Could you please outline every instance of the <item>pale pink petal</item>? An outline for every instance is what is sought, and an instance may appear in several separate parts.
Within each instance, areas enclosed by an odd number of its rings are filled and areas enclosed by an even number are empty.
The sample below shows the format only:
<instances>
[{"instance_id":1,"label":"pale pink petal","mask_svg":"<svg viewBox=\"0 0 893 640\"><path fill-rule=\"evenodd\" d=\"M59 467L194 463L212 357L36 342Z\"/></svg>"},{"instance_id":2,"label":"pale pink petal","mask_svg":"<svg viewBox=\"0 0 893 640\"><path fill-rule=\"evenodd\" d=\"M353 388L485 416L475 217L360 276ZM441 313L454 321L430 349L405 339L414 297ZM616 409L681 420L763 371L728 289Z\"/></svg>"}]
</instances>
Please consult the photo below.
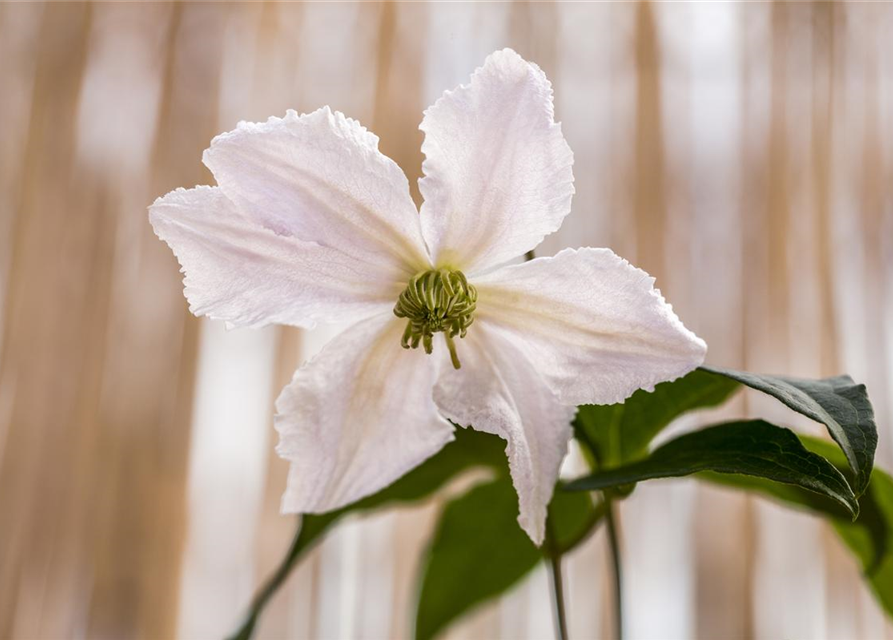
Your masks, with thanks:
<instances>
[{"instance_id":1,"label":"pale pink petal","mask_svg":"<svg viewBox=\"0 0 893 640\"><path fill-rule=\"evenodd\" d=\"M217 136L204 156L204 162L210 168L224 193L249 215L274 231L337 249L374 264L389 260L401 264L408 277L428 266L427 254L421 234L418 212L410 196L407 179L401 169L378 150L378 139L355 121L325 107L301 116L290 110L284 118L271 118L263 123L241 123L236 130Z\"/></svg>"},{"instance_id":2,"label":"pale pink petal","mask_svg":"<svg viewBox=\"0 0 893 640\"><path fill-rule=\"evenodd\" d=\"M706 353L706 343L685 327L653 285L654 279L608 250L586 248L577 250L564 250L552 258L540 258L521 264L505 267L474 280L478 293L477 318L497 325L514 336L561 399L566 404L609 404L623 401L638 389L653 390L654 385L683 376L701 364Z\"/></svg>"},{"instance_id":3,"label":"pale pink petal","mask_svg":"<svg viewBox=\"0 0 893 640\"><path fill-rule=\"evenodd\" d=\"M333 339L316 357L299 369L277 400L275 425L281 436L277 452L291 463L288 486L282 501L283 512L325 512L346 505L382 489L435 453L453 437L453 428L439 413L431 397L438 361L419 350L405 350L399 345L404 323L389 313L360 322Z\"/></svg>"},{"instance_id":4,"label":"pale pink petal","mask_svg":"<svg viewBox=\"0 0 893 640\"><path fill-rule=\"evenodd\" d=\"M493 53L472 76L470 83L448 92L427 110L420 128L425 132L423 177L419 184L424 200L421 213L424 236L436 264L461 268L468 274L509 261L536 247L546 235L556 231L570 208L573 186L573 155L554 119L551 84L539 68L509 49Z\"/></svg>"},{"instance_id":5,"label":"pale pink petal","mask_svg":"<svg viewBox=\"0 0 893 640\"><path fill-rule=\"evenodd\" d=\"M572 432L570 424L576 410L573 406L562 405L537 372L538 364L517 347L512 337L482 322L475 322L465 339L456 341L462 366L458 371L445 363L433 396L443 415L458 424L497 435L507 441L506 449L513 481L519 497L519 524L537 545L542 543L547 509Z\"/></svg>"},{"instance_id":6,"label":"pale pink petal","mask_svg":"<svg viewBox=\"0 0 893 640\"><path fill-rule=\"evenodd\" d=\"M242 215L219 188L198 187L190 190L179 189L157 200L150 208L150 220L157 235L172 248L184 271L185 294L193 313L227 321L237 326L260 326L272 323L311 327L318 321L339 321L371 315L390 308L404 286L401 273L391 265L361 263L354 257L337 250L277 234Z\"/></svg>"}]
</instances>

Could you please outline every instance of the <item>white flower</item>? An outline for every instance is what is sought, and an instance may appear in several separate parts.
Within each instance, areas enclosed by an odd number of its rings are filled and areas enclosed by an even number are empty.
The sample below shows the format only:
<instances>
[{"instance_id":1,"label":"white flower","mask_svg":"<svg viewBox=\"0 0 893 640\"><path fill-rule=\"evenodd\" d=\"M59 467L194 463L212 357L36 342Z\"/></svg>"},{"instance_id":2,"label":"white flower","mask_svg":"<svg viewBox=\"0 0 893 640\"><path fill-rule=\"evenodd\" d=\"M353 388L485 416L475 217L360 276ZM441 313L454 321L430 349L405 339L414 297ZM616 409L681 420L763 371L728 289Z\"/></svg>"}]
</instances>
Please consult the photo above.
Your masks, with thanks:
<instances>
[{"instance_id":1,"label":"white flower","mask_svg":"<svg viewBox=\"0 0 893 640\"><path fill-rule=\"evenodd\" d=\"M577 404L621 402L636 390L679 377L702 363L707 345L684 327L653 285L653 279L606 249L565 250L552 257L507 266L557 229L569 211L573 192L572 154L553 115L551 86L542 71L509 49L492 54L466 85L447 93L425 112L421 128L425 134L421 213L414 206L403 171L378 151L378 139L356 122L326 107L301 117L294 112L259 124L245 123L213 140L203 159L220 186L174 191L152 204L149 216L157 234L170 245L185 271L185 294L194 313L252 328L273 322L311 328L318 322L356 321L296 373L277 401L278 452L292 463L282 507L284 512L326 512L376 492L428 458L454 437L450 421L504 437L520 508L519 523L537 544L543 541L546 509L572 434L569 424Z\"/></svg>"}]
</instances>

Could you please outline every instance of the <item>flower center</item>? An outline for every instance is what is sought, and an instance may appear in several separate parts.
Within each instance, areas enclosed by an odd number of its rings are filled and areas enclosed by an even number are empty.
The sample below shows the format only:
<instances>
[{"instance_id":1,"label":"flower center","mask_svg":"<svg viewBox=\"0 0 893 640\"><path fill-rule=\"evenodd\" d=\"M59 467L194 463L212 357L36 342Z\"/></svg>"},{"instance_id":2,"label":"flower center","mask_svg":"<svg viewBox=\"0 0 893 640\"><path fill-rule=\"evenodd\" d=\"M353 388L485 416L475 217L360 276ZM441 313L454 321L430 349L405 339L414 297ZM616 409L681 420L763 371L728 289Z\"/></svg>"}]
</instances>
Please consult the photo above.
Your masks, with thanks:
<instances>
[{"instance_id":1,"label":"flower center","mask_svg":"<svg viewBox=\"0 0 893 640\"><path fill-rule=\"evenodd\" d=\"M427 354L432 354L434 333L443 332L450 354L453 366L458 370L461 366L456 353L453 337L464 338L473 320L477 297L475 286L470 285L462 271L445 268L440 268L419 273L410 280L406 288L400 295L394 309L394 314L400 318L407 318L408 322L401 341L403 348L417 348L421 342Z\"/></svg>"}]
</instances>

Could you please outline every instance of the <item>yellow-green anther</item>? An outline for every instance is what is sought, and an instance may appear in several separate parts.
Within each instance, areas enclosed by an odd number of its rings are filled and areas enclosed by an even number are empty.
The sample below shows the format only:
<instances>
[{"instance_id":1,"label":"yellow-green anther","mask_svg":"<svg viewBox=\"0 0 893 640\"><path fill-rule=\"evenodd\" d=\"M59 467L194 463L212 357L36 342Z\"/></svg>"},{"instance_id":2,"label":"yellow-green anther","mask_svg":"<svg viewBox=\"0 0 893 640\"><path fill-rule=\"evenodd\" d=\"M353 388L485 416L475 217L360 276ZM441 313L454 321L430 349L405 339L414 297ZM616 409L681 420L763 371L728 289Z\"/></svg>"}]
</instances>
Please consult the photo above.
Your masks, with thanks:
<instances>
[{"instance_id":1,"label":"yellow-green anther","mask_svg":"<svg viewBox=\"0 0 893 640\"><path fill-rule=\"evenodd\" d=\"M399 297L393 312L398 317L407 319L407 325L400 343L405 348L417 348L421 342L426 353L433 353L433 334L443 331L453 366L458 370L460 366L453 337L464 338L473 320L477 297L477 292L461 271L443 268L420 273L413 277Z\"/></svg>"}]
</instances>

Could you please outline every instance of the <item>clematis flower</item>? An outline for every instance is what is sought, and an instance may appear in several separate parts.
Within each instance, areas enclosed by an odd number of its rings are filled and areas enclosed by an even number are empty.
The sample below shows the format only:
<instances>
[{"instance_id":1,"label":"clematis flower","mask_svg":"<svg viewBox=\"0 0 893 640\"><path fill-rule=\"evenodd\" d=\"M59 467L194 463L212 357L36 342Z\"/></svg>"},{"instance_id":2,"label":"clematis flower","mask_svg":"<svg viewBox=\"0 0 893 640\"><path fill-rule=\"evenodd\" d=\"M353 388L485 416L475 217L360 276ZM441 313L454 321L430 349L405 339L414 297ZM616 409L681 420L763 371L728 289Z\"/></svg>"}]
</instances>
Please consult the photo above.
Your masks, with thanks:
<instances>
[{"instance_id":1,"label":"clematis flower","mask_svg":"<svg viewBox=\"0 0 893 640\"><path fill-rule=\"evenodd\" d=\"M378 138L355 121L326 107L300 117L293 111L263 123L245 123L215 138L203 157L219 186L173 191L150 206L150 219L158 236L171 246L184 271L185 294L193 313L251 328L274 323L310 328L320 322L354 322L298 370L277 401L278 453L291 463L282 512L326 512L380 490L437 452L453 438L453 423L495 434L506 440L511 475L519 497L519 523L537 545L543 541L546 511L572 432L569 424L579 403L618 403L634 392L683 375L702 363L707 345L682 324L646 274L606 249L582 248L519 263L518 259L557 229L571 208L573 155L554 119L551 85L541 70L509 49L491 54L467 84L447 93L425 112L421 128L425 135L421 211L414 206L404 172L378 150Z\"/></svg>"}]
</instances>

